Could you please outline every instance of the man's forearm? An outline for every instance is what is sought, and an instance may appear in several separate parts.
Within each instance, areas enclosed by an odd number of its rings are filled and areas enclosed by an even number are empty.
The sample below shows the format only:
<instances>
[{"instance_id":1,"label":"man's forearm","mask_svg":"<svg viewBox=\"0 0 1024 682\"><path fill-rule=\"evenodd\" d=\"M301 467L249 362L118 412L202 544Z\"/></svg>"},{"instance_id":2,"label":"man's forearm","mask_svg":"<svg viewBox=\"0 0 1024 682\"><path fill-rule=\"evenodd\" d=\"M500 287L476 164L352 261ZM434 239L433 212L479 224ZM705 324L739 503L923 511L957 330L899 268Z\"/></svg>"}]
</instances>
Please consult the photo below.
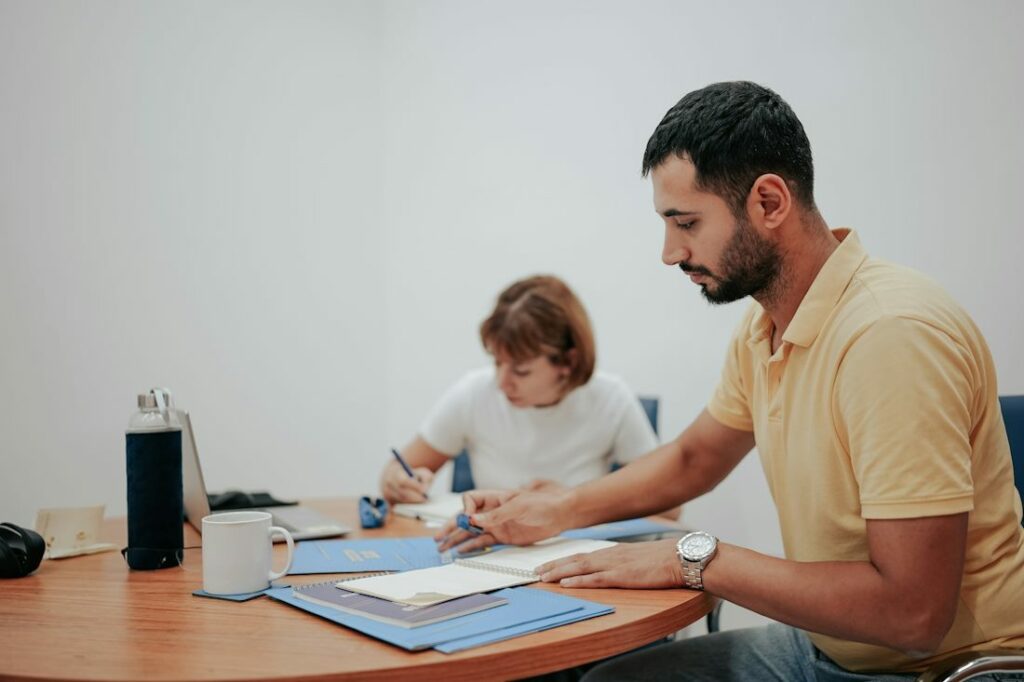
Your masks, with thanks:
<instances>
[{"instance_id":1,"label":"man's forearm","mask_svg":"<svg viewBox=\"0 0 1024 682\"><path fill-rule=\"evenodd\" d=\"M951 624L951 611L937 603L942 597L932 594L923 598L913 590L908 590L888 580L869 562L797 562L768 556L732 545L720 544L718 554L704 571L703 582L707 591L758 613L799 628L843 639L885 646L907 652L924 653L935 649Z\"/></svg>"},{"instance_id":2,"label":"man's forearm","mask_svg":"<svg viewBox=\"0 0 1024 682\"><path fill-rule=\"evenodd\" d=\"M693 499L714 487L718 480L710 482L686 455L677 438L613 473L573 489L573 525L583 527L611 521L654 514Z\"/></svg>"}]
</instances>

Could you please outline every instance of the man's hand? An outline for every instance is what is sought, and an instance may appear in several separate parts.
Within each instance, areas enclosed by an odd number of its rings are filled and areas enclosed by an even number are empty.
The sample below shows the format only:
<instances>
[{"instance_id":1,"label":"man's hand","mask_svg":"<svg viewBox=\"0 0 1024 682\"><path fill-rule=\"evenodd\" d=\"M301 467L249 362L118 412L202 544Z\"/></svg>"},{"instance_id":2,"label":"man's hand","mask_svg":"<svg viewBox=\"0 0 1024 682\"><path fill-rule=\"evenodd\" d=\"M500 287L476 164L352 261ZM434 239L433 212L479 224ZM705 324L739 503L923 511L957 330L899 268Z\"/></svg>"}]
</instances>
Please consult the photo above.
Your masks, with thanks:
<instances>
[{"instance_id":1,"label":"man's hand","mask_svg":"<svg viewBox=\"0 0 1024 682\"><path fill-rule=\"evenodd\" d=\"M574 493L571 489L548 493L523 491L470 491L463 496L464 508L473 524L482 528L484 533L476 537L455 528L454 521L449 521L437 536L440 551L458 545L459 551L466 552L496 543L526 545L550 537L572 526L572 506Z\"/></svg>"},{"instance_id":2,"label":"man's hand","mask_svg":"<svg viewBox=\"0 0 1024 682\"><path fill-rule=\"evenodd\" d=\"M575 555L544 564L536 569L543 582L559 582L562 587L594 588L616 587L627 588L667 588L683 586L682 567L675 550L676 539L649 542L627 543L589 553Z\"/></svg>"},{"instance_id":3,"label":"man's hand","mask_svg":"<svg viewBox=\"0 0 1024 682\"><path fill-rule=\"evenodd\" d=\"M435 540L439 543L438 550L442 552L453 547L458 547L458 551L465 553L479 549L496 543L495 538L488 533L476 535L457 527L455 517L447 521L435 535ZM472 490L463 494L463 507L465 513L471 515L475 513L496 509L521 492L516 490Z\"/></svg>"}]
</instances>

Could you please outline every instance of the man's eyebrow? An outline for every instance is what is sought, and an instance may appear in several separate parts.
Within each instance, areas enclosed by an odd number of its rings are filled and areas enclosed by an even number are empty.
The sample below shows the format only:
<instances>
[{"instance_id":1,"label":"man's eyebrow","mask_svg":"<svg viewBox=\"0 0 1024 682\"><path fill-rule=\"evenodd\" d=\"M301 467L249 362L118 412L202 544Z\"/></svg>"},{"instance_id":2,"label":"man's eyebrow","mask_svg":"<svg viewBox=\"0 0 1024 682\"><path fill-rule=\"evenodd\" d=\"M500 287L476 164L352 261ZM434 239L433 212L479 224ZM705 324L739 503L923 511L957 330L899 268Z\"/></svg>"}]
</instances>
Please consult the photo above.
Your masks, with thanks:
<instances>
[{"instance_id":1,"label":"man's eyebrow","mask_svg":"<svg viewBox=\"0 0 1024 682\"><path fill-rule=\"evenodd\" d=\"M666 218L684 216L682 217L700 216L699 212L691 211L680 211L676 209L668 209L661 213L662 216Z\"/></svg>"}]
</instances>

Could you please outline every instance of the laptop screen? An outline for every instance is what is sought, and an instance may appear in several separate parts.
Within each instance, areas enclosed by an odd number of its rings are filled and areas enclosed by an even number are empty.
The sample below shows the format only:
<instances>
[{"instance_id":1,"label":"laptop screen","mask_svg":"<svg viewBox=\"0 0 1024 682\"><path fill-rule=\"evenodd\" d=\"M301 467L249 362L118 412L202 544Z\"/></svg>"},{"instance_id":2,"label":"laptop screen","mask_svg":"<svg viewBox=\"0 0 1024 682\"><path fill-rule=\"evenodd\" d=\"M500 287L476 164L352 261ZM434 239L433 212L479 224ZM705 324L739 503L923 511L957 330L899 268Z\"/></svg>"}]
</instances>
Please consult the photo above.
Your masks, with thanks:
<instances>
[{"instance_id":1,"label":"laptop screen","mask_svg":"<svg viewBox=\"0 0 1024 682\"><path fill-rule=\"evenodd\" d=\"M178 410L179 419L182 426L182 472L184 512L189 523L201 533L202 529L202 519L210 514L210 509L189 412Z\"/></svg>"}]
</instances>

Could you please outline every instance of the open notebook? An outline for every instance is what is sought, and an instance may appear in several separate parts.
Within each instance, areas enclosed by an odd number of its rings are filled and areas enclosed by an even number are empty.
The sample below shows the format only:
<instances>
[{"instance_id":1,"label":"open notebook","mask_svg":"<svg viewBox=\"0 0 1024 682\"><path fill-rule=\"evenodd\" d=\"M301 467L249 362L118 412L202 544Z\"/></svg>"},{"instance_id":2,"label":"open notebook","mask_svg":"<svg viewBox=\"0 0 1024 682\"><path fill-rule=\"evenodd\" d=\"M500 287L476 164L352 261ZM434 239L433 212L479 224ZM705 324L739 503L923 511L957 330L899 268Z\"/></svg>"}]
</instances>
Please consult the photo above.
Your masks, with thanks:
<instances>
[{"instance_id":1,"label":"open notebook","mask_svg":"<svg viewBox=\"0 0 1024 682\"><path fill-rule=\"evenodd\" d=\"M602 540L556 537L530 546L509 548L467 559L458 559L450 564L386 575L348 580L338 585L344 589L413 606L428 606L460 597L538 581L535 568L547 562L581 553L587 553L615 545L616 543Z\"/></svg>"}]
</instances>

